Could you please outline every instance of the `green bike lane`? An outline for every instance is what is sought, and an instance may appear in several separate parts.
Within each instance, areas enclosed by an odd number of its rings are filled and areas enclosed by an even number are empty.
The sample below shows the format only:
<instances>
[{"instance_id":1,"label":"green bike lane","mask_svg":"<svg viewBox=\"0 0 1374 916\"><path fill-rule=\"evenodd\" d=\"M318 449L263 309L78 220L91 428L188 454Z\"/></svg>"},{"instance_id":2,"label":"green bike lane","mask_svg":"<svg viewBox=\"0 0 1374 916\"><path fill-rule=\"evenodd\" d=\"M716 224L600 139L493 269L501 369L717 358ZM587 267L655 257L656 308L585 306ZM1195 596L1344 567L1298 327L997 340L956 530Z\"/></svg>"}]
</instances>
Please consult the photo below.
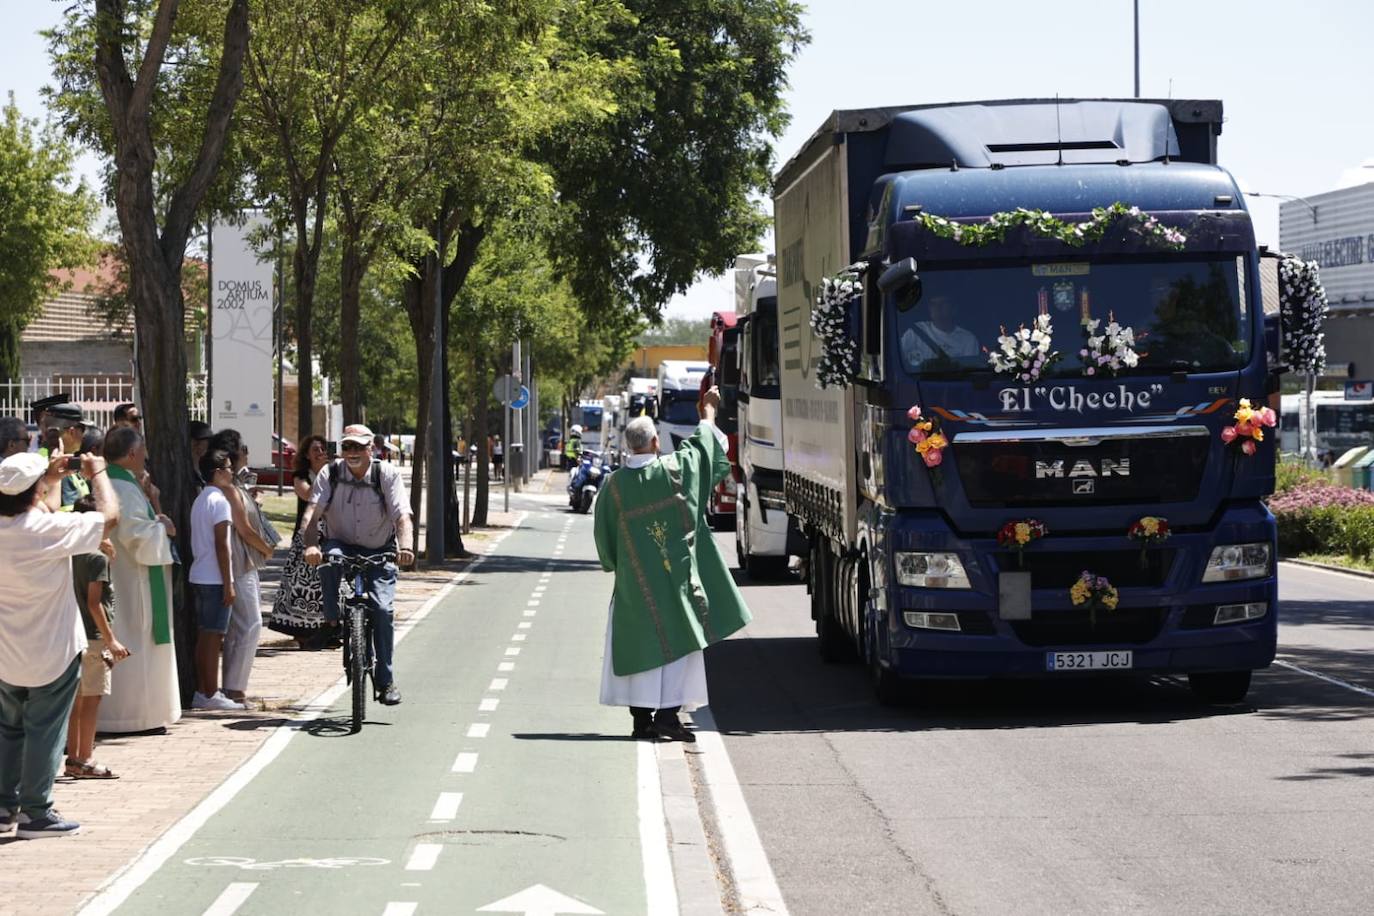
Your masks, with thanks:
<instances>
[{"instance_id":1,"label":"green bike lane","mask_svg":"<svg viewBox=\"0 0 1374 916\"><path fill-rule=\"evenodd\" d=\"M404 702L395 708L371 704L361 734L348 734L346 693L315 721L299 723L284 749L122 902L119 913L252 913L335 912L388 914L490 912L642 913L649 910L639 812L639 744L628 740L628 716L596 705L610 580L596 565L589 517L537 510L403 638L396 650L396 671Z\"/></svg>"}]
</instances>

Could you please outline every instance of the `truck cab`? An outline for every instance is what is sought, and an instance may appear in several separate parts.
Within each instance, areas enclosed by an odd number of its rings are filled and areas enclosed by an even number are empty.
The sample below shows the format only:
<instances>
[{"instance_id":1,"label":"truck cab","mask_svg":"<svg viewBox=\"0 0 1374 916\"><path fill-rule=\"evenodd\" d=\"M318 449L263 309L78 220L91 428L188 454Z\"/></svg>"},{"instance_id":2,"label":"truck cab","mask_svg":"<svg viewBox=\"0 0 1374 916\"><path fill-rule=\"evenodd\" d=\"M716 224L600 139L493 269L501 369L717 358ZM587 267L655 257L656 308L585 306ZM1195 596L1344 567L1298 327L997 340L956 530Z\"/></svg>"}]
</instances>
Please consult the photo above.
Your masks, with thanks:
<instances>
[{"instance_id":1,"label":"truck cab","mask_svg":"<svg viewBox=\"0 0 1374 916\"><path fill-rule=\"evenodd\" d=\"M663 360L659 366L657 381L657 423L661 454L670 454L694 431L699 421L698 406L701 381L710 368L707 362L676 360Z\"/></svg>"},{"instance_id":2,"label":"truck cab","mask_svg":"<svg viewBox=\"0 0 1374 916\"><path fill-rule=\"evenodd\" d=\"M1267 367L1256 243L1240 189L1215 159L1222 104L1214 101L1047 101L977 103L835 112L777 178L778 306L782 324L785 499L808 534L808 577L821 652L830 659L853 653L867 665L880 700L895 699L913 678L1007 676L1072 677L1085 672L1180 673L1206 701L1237 701L1275 654L1277 602L1275 524L1262 499L1273 490L1276 434L1236 441L1243 404L1263 405L1276 384ZM828 314L829 337L813 329L811 316L830 279L850 265L851 296ZM838 338L846 383L818 385L828 349ZM1167 538L1136 536L1163 521ZM1015 541L1018 525L1045 535Z\"/></svg>"},{"instance_id":3,"label":"truck cab","mask_svg":"<svg viewBox=\"0 0 1374 916\"><path fill-rule=\"evenodd\" d=\"M779 577L787 570L789 519L784 506L782 424L776 270L771 256L750 256L738 257L735 267L736 309L740 316L738 412L740 481L736 513L736 548L740 565L753 578Z\"/></svg>"}]
</instances>

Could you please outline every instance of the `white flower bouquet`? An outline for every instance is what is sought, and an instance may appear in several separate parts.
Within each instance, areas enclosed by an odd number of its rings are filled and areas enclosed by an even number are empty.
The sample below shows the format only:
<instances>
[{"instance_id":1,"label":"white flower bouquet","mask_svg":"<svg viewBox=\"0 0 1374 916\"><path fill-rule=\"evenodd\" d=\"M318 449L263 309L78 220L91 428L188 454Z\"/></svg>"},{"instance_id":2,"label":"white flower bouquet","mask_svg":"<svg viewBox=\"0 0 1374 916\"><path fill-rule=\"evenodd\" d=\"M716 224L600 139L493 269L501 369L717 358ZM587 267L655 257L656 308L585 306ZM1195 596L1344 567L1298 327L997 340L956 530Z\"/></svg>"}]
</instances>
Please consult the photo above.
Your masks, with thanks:
<instances>
[{"instance_id":1,"label":"white flower bouquet","mask_svg":"<svg viewBox=\"0 0 1374 916\"><path fill-rule=\"evenodd\" d=\"M1027 384L1034 383L1061 358L1061 352L1052 349L1053 326L1049 314L1039 314L1029 329L1023 325L1014 333L1008 334L1004 326L998 340L998 347L989 353L989 363L995 371L1009 375L1019 381Z\"/></svg>"},{"instance_id":2,"label":"white flower bouquet","mask_svg":"<svg viewBox=\"0 0 1374 916\"><path fill-rule=\"evenodd\" d=\"M1108 323L1103 328L1100 318L1082 322L1086 342L1079 352L1084 376L1093 377L1101 375L1114 376L1124 370L1138 365L1139 357L1134 348L1135 342L1133 328L1116 323L1113 313L1109 313Z\"/></svg>"}]
</instances>

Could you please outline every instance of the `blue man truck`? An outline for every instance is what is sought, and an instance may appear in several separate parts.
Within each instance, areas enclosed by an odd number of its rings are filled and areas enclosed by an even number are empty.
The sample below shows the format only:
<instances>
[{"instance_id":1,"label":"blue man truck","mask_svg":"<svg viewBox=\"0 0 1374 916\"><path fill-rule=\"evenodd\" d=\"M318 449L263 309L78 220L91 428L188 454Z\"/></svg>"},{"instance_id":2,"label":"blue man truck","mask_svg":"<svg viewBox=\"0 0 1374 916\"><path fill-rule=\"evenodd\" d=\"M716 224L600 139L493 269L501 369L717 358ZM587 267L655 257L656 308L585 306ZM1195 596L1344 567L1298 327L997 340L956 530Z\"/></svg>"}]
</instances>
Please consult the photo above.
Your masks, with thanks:
<instances>
[{"instance_id":1,"label":"blue man truck","mask_svg":"<svg viewBox=\"0 0 1374 916\"><path fill-rule=\"evenodd\" d=\"M1241 410L1244 398L1258 411L1277 386L1266 352L1256 242L1241 191L1216 158L1223 108L1218 100L1026 100L835 111L776 176L774 193L781 339L785 502L807 535L807 581L821 654L829 660L855 655L866 665L880 702L902 699L917 678L1072 677L1084 672L1181 673L1204 702L1238 702L1276 652L1276 525L1262 500L1273 491L1275 436ZM840 322L811 326L824 281L854 264L854 287ZM821 387L822 356L838 337L851 348L844 384ZM999 538L1019 522L1045 535L1023 544ZM939 434L935 456L919 453L912 440ZM1016 350L1034 332L1030 356L1017 363Z\"/></svg>"}]
</instances>

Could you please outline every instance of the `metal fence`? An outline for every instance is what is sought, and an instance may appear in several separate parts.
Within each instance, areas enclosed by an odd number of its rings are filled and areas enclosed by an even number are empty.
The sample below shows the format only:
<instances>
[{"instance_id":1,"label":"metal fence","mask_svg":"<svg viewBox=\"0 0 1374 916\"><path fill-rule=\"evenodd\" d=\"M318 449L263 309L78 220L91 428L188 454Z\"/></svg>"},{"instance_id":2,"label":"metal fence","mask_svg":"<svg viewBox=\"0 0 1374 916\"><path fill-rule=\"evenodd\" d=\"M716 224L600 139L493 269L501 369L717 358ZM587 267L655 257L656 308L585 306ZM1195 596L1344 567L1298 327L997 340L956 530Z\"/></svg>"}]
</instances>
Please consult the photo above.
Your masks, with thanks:
<instances>
[{"instance_id":1,"label":"metal fence","mask_svg":"<svg viewBox=\"0 0 1374 916\"><path fill-rule=\"evenodd\" d=\"M132 376L91 374L82 376L51 376L0 380L0 416L18 416L32 423L30 403L59 394L68 394L71 403L81 405L88 425L103 428L113 425L113 410L119 404L139 401L135 396L135 383ZM187 393L190 418L205 421L208 414L205 379L201 377L188 378Z\"/></svg>"}]
</instances>

